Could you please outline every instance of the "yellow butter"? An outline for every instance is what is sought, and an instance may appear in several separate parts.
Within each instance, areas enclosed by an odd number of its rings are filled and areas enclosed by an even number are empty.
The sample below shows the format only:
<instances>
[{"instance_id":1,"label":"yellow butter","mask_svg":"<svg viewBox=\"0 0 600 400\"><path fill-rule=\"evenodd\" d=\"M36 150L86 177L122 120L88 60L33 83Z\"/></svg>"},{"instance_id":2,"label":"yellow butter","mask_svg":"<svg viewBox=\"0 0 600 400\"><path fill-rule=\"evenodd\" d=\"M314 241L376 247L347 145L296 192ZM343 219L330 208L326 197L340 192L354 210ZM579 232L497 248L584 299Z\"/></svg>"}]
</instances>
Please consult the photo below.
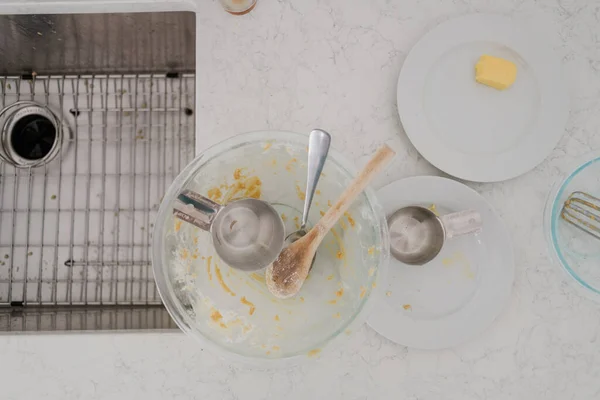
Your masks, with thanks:
<instances>
[{"instance_id":1,"label":"yellow butter","mask_svg":"<svg viewBox=\"0 0 600 400\"><path fill-rule=\"evenodd\" d=\"M476 81L480 83L494 88L500 90L508 89L515 81L517 72L517 66L512 62L501 58L488 55L482 55L479 59L475 67L476 76L475 77Z\"/></svg>"}]
</instances>

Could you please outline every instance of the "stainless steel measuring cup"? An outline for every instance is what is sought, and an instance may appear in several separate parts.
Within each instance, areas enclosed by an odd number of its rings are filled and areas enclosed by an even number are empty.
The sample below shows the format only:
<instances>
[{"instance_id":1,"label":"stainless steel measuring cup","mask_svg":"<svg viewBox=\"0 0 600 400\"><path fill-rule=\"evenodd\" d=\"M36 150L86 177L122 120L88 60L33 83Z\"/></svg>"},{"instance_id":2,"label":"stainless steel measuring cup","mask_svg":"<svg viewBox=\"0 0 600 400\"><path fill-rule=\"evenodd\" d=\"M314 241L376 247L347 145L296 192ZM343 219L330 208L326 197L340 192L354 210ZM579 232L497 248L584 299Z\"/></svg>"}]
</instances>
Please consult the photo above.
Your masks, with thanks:
<instances>
[{"instance_id":1,"label":"stainless steel measuring cup","mask_svg":"<svg viewBox=\"0 0 600 400\"><path fill-rule=\"evenodd\" d=\"M283 248L285 231L283 222L277 211L267 202L251 198L233 201L223 206L193 191L187 190L178 195L178 202L174 205L173 213L176 217L183 220L211 233L214 248L221 259L231 267L246 271L258 270L267 266L275 260Z\"/></svg>"},{"instance_id":2,"label":"stainless steel measuring cup","mask_svg":"<svg viewBox=\"0 0 600 400\"><path fill-rule=\"evenodd\" d=\"M440 252L446 239L480 231L482 225L481 216L477 211L470 210L453 213L438 217L434 212L427 208L419 206L410 206L399 209L392 214L387 219L390 235L390 251L394 257L405 264L414 265L422 265L434 259Z\"/></svg>"}]
</instances>

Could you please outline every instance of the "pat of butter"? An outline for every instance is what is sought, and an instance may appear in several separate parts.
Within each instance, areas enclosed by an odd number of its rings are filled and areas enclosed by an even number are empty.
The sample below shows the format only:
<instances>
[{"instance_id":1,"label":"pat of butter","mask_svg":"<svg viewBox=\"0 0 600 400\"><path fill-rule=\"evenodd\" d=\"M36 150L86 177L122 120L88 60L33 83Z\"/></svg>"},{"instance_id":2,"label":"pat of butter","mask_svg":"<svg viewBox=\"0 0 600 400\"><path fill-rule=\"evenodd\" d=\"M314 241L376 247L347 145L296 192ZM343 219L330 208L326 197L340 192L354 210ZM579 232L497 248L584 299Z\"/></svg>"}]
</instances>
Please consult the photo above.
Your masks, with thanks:
<instances>
[{"instance_id":1,"label":"pat of butter","mask_svg":"<svg viewBox=\"0 0 600 400\"><path fill-rule=\"evenodd\" d=\"M510 61L501 58L488 55L482 55L479 59L475 67L476 75L475 80L480 83L494 88L500 90L508 89L515 81L517 72L517 68L515 64Z\"/></svg>"}]
</instances>

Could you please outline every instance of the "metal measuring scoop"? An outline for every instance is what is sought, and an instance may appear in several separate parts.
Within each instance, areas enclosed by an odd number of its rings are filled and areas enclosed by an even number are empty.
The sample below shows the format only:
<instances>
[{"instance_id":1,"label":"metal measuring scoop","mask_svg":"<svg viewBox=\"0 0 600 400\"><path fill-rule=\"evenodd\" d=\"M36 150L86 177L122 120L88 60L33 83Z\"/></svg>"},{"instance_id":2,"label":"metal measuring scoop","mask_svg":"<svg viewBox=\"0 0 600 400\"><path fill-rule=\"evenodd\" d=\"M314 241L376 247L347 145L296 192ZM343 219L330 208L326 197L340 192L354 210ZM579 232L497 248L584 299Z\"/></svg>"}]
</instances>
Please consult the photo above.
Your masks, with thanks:
<instances>
[{"instance_id":1,"label":"metal measuring scoop","mask_svg":"<svg viewBox=\"0 0 600 400\"><path fill-rule=\"evenodd\" d=\"M477 211L470 210L453 213L438 217L434 212L427 208L419 206L410 206L397 210L387 218L390 235L390 249L393 256L401 262L411 265L422 265L434 259L440 252L446 239L477 232L481 230L482 223L481 216Z\"/></svg>"},{"instance_id":2,"label":"metal measuring scoop","mask_svg":"<svg viewBox=\"0 0 600 400\"><path fill-rule=\"evenodd\" d=\"M250 198L234 201L223 206L193 191L187 190L179 194L173 212L176 217L183 220L211 233L214 248L221 259L231 267L246 271L254 271L265 267L275 260L283 248L285 227L278 212L271 205L264 201Z\"/></svg>"},{"instance_id":3,"label":"metal measuring scoop","mask_svg":"<svg viewBox=\"0 0 600 400\"><path fill-rule=\"evenodd\" d=\"M330 135L325 131L318 129L313 129L309 136L308 154L307 175L307 181L304 206L300 229L289 234L285 239L286 245L291 244L307 234L306 228L309 212L316 188L327 157L330 145L331 139Z\"/></svg>"}]
</instances>

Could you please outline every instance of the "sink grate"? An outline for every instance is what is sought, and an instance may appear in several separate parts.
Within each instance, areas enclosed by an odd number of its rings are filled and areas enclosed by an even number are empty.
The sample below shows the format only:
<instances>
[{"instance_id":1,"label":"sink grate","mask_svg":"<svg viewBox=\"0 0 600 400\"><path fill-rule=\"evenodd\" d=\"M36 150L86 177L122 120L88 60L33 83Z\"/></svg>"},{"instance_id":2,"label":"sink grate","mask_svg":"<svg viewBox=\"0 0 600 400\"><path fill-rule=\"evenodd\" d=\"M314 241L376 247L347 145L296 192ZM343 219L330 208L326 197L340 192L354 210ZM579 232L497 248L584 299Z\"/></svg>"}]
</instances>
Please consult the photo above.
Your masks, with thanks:
<instances>
[{"instance_id":1,"label":"sink grate","mask_svg":"<svg viewBox=\"0 0 600 400\"><path fill-rule=\"evenodd\" d=\"M34 76L32 80L25 77L0 77L0 106L4 108L18 101L32 101L49 108L70 131L63 134L62 149L54 159L39 167L18 168L0 160L0 330L11 330L2 325L2 306L14 316L30 311L35 319L47 315L67 321L51 310L62 315L80 315L64 311L64 307L82 307L106 314L113 308L123 315L123 306L153 309L161 304L153 279L150 258L152 228L161 198L176 175L194 157L194 75L140 75ZM85 324L87 329L117 328L117 314L112 318L90 318ZM150 318L160 322L131 324L156 327L172 326L168 318ZM87 325L96 321L107 321L105 327ZM16 326L7 322L5 326Z\"/></svg>"}]
</instances>

